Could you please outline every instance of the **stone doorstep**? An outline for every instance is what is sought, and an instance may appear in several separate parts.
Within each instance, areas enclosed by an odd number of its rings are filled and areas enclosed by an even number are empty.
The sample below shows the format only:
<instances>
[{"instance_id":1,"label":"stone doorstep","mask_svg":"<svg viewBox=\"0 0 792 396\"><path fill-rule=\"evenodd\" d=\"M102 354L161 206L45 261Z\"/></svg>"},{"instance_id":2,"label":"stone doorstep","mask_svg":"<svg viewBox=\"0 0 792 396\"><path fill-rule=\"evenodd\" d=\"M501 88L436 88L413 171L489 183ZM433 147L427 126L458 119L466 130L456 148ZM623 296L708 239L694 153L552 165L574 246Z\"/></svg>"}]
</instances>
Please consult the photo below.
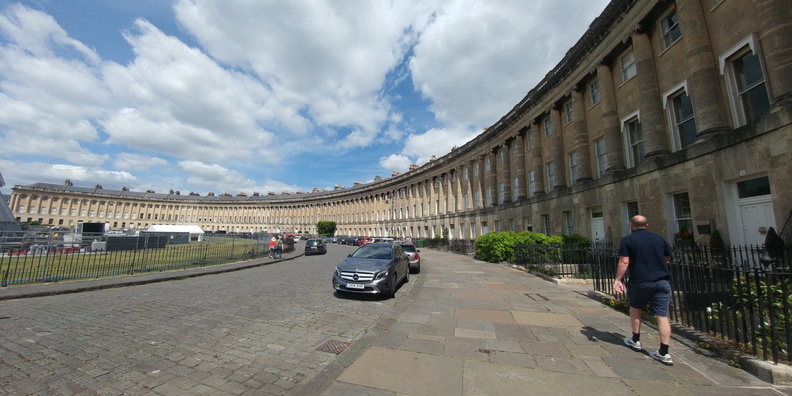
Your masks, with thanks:
<instances>
[{"instance_id":1,"label":"stone doorstep","mask_svg":"<svg viewBox=\"0 0 792 396\"><path fill-rule=\"evenodd\" d=\"M775 364L771 362L765 361L752 356L740 356L739 361L740 365L743 370L753 375L762 380L775 385L782 385L787 386L792 385L792 367L782 364Z\"/></svg>"},{"instance_id":2,"label":"stone doorstep","mask_svg":"<svg viewBox=\"0 0 792 396\"><path fill-rule=\"evenodd\" d=\"M552 282L556 284L572 284L589 285L593 284L593 279L565 278L558 278L550 276L540 273L533 273L528 271L523 267L519 265L511 265L511 267L531 274L548 281Z\"/></svg>"}]
</instances>

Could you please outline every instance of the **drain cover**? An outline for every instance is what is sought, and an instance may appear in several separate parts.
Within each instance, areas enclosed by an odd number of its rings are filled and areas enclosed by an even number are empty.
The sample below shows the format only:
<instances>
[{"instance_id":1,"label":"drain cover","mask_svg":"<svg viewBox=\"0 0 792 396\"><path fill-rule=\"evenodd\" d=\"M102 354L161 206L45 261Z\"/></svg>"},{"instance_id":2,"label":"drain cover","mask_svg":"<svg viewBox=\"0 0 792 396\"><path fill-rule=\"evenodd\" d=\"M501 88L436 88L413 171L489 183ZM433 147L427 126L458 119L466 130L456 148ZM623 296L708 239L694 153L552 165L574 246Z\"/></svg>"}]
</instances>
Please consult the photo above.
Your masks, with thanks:
<instances>
[{"instance_id":1,"label":"drain cover","mask_svg":"<svg viewBox=\"0 0 792 396\"><path fill-rule=\"evenodd\" d=\"M536 301L548 301L550 300L540 294L537 294L525 293L525 295L532 299Z\"/></svg>"},{"instance_id":2,"label":"drain cover","mask_svg":"<svg viewBox=\"0 0 792 396\"><path fill-rule=\"evenodd\" d=\"M344 351L352 343L334 340L329 340L315 350L325 352L332 353L337 355Z\"/></svg>"}]
</instances>

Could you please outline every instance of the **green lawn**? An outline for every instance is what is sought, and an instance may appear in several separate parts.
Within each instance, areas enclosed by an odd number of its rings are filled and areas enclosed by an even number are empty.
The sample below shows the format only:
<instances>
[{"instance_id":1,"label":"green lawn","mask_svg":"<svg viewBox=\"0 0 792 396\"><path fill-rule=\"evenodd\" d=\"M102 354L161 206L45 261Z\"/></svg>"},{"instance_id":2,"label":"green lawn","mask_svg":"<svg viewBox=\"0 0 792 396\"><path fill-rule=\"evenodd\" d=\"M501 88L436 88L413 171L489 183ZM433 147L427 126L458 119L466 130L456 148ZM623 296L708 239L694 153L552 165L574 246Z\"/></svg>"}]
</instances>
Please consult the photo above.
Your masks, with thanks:
<instances>
[{"instance_id":1,"label":"green lawn","mask_svg":"<svg viewBox=\"0 0 792 396\"><path fill-rule=\"evenodd\" d=\"M267 254L267 245L250 239L236 239L228 237L205 240L200 242L194 241L188 244L168 245L162 249L133 250L106 252L89 252L65 254L55 254L51 251L36 255L30 250L27 255L0 256L0 285L4 286L40 282L47 282L70 279L93 278L134 274L142 272L170 270L211 265L243 260Z\"/></svg>"}]
</instances>

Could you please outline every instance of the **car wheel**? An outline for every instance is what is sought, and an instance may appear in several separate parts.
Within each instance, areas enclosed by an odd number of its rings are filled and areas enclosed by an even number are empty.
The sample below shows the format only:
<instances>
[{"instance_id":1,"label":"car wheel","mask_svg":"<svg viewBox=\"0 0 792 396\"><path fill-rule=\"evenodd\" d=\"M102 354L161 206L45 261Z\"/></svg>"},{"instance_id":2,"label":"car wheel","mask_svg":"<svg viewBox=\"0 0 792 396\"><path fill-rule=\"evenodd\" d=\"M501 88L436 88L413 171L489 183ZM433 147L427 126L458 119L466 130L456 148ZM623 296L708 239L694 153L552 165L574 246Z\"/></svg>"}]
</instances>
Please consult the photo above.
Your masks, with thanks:
<instances>
[{"instance_id":1,"label":"car wheel","mask_svg":"<svg viewBox=\"0 0 792 396\"><path fill-rule=\"evenodd\" d=\"M391 274L389 282L389 288L386 297L390 299L391 298L395 298L396 290L398 285L397 283L397 279L396 274L395 272Z\"/></svg>"},{"instance_id":2,"label":"car wheel","mask_svg":"<svg viewBox=\"0 0 792 396\"><path fill-rule=\"evenodd\" d=\"M421 270L420 261L418 261L413 272L417 274L420 273Z\"/></svg>"}]
</instances>

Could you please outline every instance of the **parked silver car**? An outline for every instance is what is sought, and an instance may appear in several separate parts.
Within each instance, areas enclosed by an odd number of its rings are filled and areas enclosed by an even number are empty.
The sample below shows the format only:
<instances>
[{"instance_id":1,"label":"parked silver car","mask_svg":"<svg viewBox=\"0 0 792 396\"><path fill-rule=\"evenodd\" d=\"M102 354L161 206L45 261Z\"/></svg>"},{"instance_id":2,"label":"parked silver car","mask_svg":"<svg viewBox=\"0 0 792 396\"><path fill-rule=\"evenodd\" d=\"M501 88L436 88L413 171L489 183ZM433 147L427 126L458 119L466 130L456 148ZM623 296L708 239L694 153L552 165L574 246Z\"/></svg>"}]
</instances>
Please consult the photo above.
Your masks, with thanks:
<instances>
[{"instance_id":1,"label":"parked silver car","mask_svg":"<svg viewBox=\"0 0 792 396\"><path fill-rule=\"evenodd\" d=\"M394 297L397 289L402 281L407 282L410 274L409 259L399 244L379 244L369 243L361 246L335 267L332 280L334 289L340 292L365 293L372 294L382 294L390 298Z\"/></svg>"},{"instance_id":2,"label":"parked silver car","mask_svg":"<svg viewBox=\"0 0 792 396\"><path fill-rule=\"evenodd\" d=\"M409 259L410 263L410 269L412 273L420 273L421 261L419 254L420 250L416 248L414 244L408 243L402 243L401 246L404 251L407 255Z\"/></svg>"}]
</instances>

